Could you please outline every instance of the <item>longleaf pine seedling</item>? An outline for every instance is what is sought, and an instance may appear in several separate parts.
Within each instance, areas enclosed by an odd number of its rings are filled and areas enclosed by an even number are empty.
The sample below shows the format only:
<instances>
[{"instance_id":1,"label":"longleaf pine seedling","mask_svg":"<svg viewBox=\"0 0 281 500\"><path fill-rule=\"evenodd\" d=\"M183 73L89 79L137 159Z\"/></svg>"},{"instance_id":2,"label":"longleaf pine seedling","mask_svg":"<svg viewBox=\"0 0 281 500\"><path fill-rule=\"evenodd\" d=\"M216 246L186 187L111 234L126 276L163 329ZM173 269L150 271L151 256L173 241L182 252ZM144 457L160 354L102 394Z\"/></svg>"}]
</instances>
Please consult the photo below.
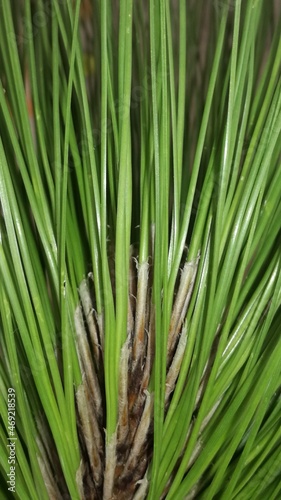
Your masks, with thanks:
<instances>
[{"instance_id":1,"label":"longleaf pine seedling","mask_svg":"<svg viewBox=\"0 0 281 500\"><path fill-rule=\"evenodd\" d=\"M277 500L281 494L281 274L280 270L281 200L281 28L280 2L272 0L111 0L13 0L0 2L0 410L0 498L39 500L165 500Z\"/></svg>"}]
</instances>

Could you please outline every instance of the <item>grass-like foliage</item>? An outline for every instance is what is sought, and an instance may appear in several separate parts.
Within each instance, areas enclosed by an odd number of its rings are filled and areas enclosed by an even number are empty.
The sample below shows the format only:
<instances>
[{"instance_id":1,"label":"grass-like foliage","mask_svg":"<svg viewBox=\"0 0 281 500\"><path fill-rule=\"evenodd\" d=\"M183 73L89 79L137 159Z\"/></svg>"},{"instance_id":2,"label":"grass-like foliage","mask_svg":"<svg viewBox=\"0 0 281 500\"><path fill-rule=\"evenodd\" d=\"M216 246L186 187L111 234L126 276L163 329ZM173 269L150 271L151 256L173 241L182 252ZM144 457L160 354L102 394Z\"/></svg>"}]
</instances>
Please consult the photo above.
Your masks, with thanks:
<instances>
[{"instance_id":1,"label":"grass-like foliage","mask_svg":"<svg viewBox=\"0 0 281 500\"><path fill-rule=\"evenodd\" d=\"M273 0L134 0L24 0L0 1L0 409L1 413L0 444L1 498L36 499L168 500L199 499L275 500L281 496L281 337L280 332L281 310L280 236L281 217L281 15ZM8 395L15 392L15 423L8 411ZM8 475L16 448L15 479Z\"/></svg>"}]
</instances>

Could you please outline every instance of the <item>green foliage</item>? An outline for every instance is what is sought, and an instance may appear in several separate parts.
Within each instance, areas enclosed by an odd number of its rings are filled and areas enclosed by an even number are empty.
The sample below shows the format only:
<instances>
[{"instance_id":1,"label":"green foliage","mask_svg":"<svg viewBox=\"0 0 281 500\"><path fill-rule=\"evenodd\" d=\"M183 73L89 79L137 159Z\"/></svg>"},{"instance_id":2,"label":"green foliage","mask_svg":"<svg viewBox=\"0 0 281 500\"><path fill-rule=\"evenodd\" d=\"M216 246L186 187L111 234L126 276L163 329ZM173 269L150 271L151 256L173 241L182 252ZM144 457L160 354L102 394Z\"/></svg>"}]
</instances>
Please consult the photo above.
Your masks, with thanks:
<instances>
[{"instance_id":1,"label":"green foliage","mask_svg":"<svg viewBox=\"0 0 281 500\"><path fill-rule=\"evenodd\" d=\"M107 444L115 433L118 417L118 398L121 352L128 335L128 316L130 285L130 259L133 245L140 266L152 258L152 301L155 312L155 355L149 390L154 396L153 456L147 473L148 491L143 498L177 500L186 498L225 499L278 498L280 494L281 442L280 230L281 226L281 17L274 2L266 0L197 2L191 0L99 1L37 0L0 2L0 349L1 419L0 464L3 494L7 494L7 396L9 386L16 390L16 499L49 498L48 477L56 466L58 484L52 494L80 498L76 477L81 459L74 394L83 380L76 349L74 313L79 301L79 284L92 271L96 313L104 329L104 366ZM178 379L167 410L165 403L168 336L182 262L199 262L195 282L184 323L187 341Z\"/></svg>"}]
</instances>

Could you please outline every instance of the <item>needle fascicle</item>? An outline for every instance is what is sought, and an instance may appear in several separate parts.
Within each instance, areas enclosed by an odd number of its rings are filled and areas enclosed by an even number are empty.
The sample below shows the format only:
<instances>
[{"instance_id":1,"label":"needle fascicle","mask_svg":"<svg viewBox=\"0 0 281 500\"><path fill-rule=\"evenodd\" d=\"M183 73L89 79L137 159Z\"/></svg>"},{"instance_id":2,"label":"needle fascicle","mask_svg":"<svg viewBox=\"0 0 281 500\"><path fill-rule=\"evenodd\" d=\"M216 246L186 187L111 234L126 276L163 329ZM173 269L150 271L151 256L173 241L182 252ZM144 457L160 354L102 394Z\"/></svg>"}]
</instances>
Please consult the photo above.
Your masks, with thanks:
<instances>
[{"instance_id":1,"label":"needle fascicle","mask_svg":"<svg viewBox=\"0 0 281 500\"><path fill-rule=\"evenodd\" d=\"M170 395L174 390L181 366L185 351L187 340L186 328L183 328L175 353L166 378L165 402L167 404Z\"/></svg>"},{"instance_id":2,"label":"needle fascicle","mask_svg":"<svg viewBox=\"0 0 281 500\"><path fill-rule=\"evenodd\" d=\"M129 457L126 464L123 475L126 476L127 473L135 468L136 464L140 457L140 451L144 444L146 439L147 433L151 423L151 419L153 406L153 396L146 390L146 399L144 408L140 422L137 429L130 453Z\"/></svg>"},{"instance_id":3,"label":"needle fascicle","mask_svg":"<svg viewBox=\"0 0 281 500\"><path fill-rule=\"evenodd\" d=\"M79 293L83 309L87 324L93 350L95 362L97 366L98 370L100 366L100 358L101 354L100 347L100 341L97 330L94 318L94 313L93 306L90 294L89 286L88 282L85 278L81 283L79 287Z\"/></svg>"},{"instance_id":4,"label":"needle fascicle","mask_svg":"<svg viewBox=\"0 0 281 500\"><path fill-rule=\"evenodd\" d=\"M110 440L106 446L106 456L104 477L103 500L112 500L113 496L114 481L116 464L117 462L116 452L117 442L117 437L116 432L111 436Z\"/></svg>"},{"instance_id":5,"label":"needle fascicle","mask_svg":"<svg viewBox=\"0 0 281 500\"><path fill-rule=\"evenodd\" d=\"M194 261L186 262L181 272L180 282L176 297L173 308L169 331L168 342L168 365L173 355L175 345L181 328L184 320L186 316L187 310L189 304L193 289L198 267L199 257L197 257Z\"/></svg>"},{"instance_id":6,"label":"needle fascicle","mask_svg":"<svg viewBox=\"0 0 281 500\"><path fill-rule=\"evenodd\" d=\"M103 469L103 440L100 431L99 425L94 412L91 412L92 401L85 381L78 388L76 395L77 404L79 416L83 433L85 445L87 450L89 462L90 462L92 474L95 485L99 486L101 485Z\"/></svg>"},{"instance_id":7,"label":"needle fascicle","mask_svg":"<svg viewBox=\"0 0 281 500\"><path fill-rule=\"evenodd\" d=\"M133 498L133 500L144 500L146 497L149 484L147 477L147 475L146 473L143 479L138 481L137 483L139 486Z\"/></svg>"},{"instance_id":8,"label":"needle fascicle","mask_svg":"<svg viewBox=\"0 0 281 500\"><path fill-rule=\"evenodd\" d=\"M129 337L123 346L121 351L120 368L119 393L119 402L118 435L118 442L123 444L126 440L129 430L128 402L128 366L130 350L129 341Z\"/></svg>"},{"instance_id":9,"label":"needle fascicle","mask_svg":"<svg viewBox=\"0 0 281 500\"><path fill-rule=\"evenodd\" d=\"M147 294L149 274L149 265L148 261L138 265L138 275L137 296L136 305L134 339L133 345L132 360L132 370L134 371L139 363L142 363L146 342L145 328L146 320L146 312Z\"/></svg>"},{"instance_id":10,"label":"needle fascicle","mask_svg":"<svg viewBox=\"0 0 281 500\"><path fill-rule=\"evenodd\" d=\"M80 307L77 307L75 313L75 325L76 329L77 337L79 360L81 368L82 373L86 380L92 396L93 405L98 419L101 420L103 415L102 400L100 386L98 378L96 373L92 355L89 344L87 334L85 330L82 312Z\"/></svg>"},{"instance_id":11,"label":"needle fascicle","mask_svg":"<svg viewBox=\"0 0 281 500\"><path fill-rule=\"evenodd\" d=\"M127 338L120 351L118 394L118 421L115 433L107 441L104 428L105 412L105 397L103 363L103 348L104 334L102 313L97 317L94 312L94 298L88 281L84 279L79 288L81 303L75 311L75 321L78 355L84 382L78 388L76 396L81 431L79 435L83 452L84 463L80 464L77 479L84 487L82 498L90 498L93 494L93 500L141 500L145 498L148 487L147 472L153 449L153 440L154 394L150 387L153 368L155 348L155 313L150 282L152 274L150 270L153 264L148 260L139 264L131 249L127 326ZM168 351L165 397L165 411L167 411L172 393L174 392L187 344L187 331L184 323L194 286L199 258L185 263L180 272L180 278L176 288L167 345ZM84 488L87 483L89 490L86 495ZM91 473L91 478L86 477Z\"/></svg>"},{"instance_id":12,"label":"needle fascicle","mask_svg":"<svg viewBox=\"0 0 281 500\"><path fill-rule=\"evenodd\" d=\"M147 347L145 363L143 371L142 384L141 388L143 392L147 389L149 382L153 363L155 347L155 312L154 307L151 303L150 312L150 316L149 327L147 335Z\"/></svg>"},{"instance_id":13,"label":"needle fascicle","mask_svg":"<svg viewBox=\"0 0 281 500\"><path fill-rule=\"evenodd\" d=\"M83 458L81 458L79 467L76 473L76 483L78 487L79 492L79 496L81 500L85 500L85 494L84 490L83 479L85 475L85 464Z\"/></svg>"},{"instance_id":14,"label":"needle fascicle","mask_svg":"<svg viewBox=\"0 0 281 500\"><path fill-rule=\"evenodd\" d=\"M36 443L38 447L39 453L37 457L39 465L44 481L48 494L49 498L54 499L63 500L63 497L58 488L57 482L54 477L54 472L51 468L50 464L54 465L52 459L46 451L41 439L38 436L36 439Z\"/></svg>"},{"instance_id":15,"label":"needle fascicle","mask_svg":"<svg viewBox=\"0 0 281 500\"><path fill-rule=\"evenodd\" d=\"M95 310L94 305L93 303L92 305L92 312L94 315L96 321L96 325L97 331L96 329L97 334L97 338L100 345L100 354L103 359L104 345L104 317L103 312L99 313ZM89 293L89 296L90 300L93 300L90 294L90 283L93 282L93 273L91 272L89 273L88 274L88 282L87 293Z\"/></svg>"}]
</instances>

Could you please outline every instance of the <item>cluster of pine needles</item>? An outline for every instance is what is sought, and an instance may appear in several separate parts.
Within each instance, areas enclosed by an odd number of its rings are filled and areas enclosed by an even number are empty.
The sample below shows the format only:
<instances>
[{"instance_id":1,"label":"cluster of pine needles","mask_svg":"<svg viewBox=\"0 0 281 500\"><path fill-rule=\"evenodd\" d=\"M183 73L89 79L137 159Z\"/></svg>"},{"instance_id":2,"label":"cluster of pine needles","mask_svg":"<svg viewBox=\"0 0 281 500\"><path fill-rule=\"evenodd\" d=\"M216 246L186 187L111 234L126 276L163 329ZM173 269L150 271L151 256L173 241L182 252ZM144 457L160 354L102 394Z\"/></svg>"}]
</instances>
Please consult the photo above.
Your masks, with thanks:
<instances>
[{"instance_id":1,"label":"cluster of pine needles","mask_svg":"<svg viewBox=\"0 0 281 500\"><path fill-rule=\"evenodd\" d=\"M145 500L215 500L277 500L281 494L281 195L281 6L273 0L27 0L0 1L0 454L0 497L24 500ZM9 483L10 459L9 436L15 436L15 481ZM15 422L9 413L8 394L15 394Z\"/></svg>"}]
</instances>

